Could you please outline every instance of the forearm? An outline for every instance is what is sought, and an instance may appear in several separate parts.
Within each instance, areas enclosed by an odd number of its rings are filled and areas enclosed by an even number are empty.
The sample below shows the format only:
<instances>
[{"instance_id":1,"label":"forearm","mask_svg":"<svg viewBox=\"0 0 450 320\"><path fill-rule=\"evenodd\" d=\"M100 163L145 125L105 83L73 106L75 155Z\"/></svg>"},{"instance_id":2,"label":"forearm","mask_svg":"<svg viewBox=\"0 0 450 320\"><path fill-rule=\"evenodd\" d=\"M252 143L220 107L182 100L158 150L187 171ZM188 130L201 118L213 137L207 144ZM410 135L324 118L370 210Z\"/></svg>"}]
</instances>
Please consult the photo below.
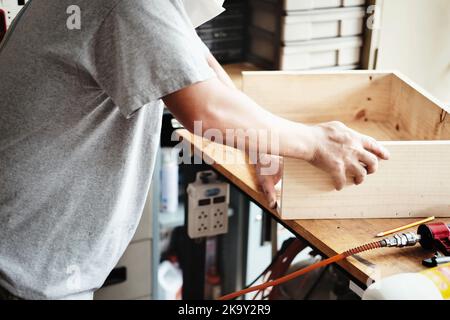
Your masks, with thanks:
<instances>
[{"instance_id":1,"label":"forearm","mask_svg":"<svg viewBox=\"0 0 450 320\"><path fill-rule=\"evenodd\" d=\"M212 129L220 132L224 140L219 142L251 152L272 154L307 159L312 158L312 150L313 140L310 127L284 119L272 114L261 107L251 99L238 90L226 85L216 78L192 86L189 90L194 90L195 94L183 94L183 104L189 106L189 112L177 107L177 103L181 98L179 92L165 98L165 103L176 117L189 131L194 132L194 122L201 121L201 132L195 132L203 135Z\"/></svg>"},{"instance_id":2,"label":"forearm","mask_svg":"<svg viewBox=\"0 0 450 320\"><path fill-rule=\"evenodd\" d=\"M390 153L374 139L358 133L339 122L333 122L312 126L308 126L281 118L268 112L251 99L238 90L223 83L219 79L216 78L198 83L171 94L163 98L165 103L172 113L187 129L196 134L227 145L249 152L251 161L258 161L252 155L269 154L297 158L305 160L329 173L334 180L336 189L342 189L350 176L356 185L362 183L367 175L375 172L378 167L378 158L387 160ZM201 124L198 129L195 125L197 121Z\"/></svg>"}]
</instances>

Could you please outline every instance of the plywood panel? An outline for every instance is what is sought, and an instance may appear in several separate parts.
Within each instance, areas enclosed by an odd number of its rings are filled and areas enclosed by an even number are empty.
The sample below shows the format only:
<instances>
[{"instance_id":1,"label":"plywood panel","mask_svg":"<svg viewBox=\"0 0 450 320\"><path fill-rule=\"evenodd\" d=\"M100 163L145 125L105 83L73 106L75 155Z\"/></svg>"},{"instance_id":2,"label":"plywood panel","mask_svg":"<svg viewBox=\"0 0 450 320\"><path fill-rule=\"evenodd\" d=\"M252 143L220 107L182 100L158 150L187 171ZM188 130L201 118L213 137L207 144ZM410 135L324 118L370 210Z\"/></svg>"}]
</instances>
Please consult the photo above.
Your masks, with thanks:
<instances>
[{"instance_id":1,"label":"plywood panel","mask_svg":"<svg viewBox=\"0 0 450 320\"><path fill-rule=\"evenodd\" d=\"M284 72L243 72L243 91L266 109L278 115L294 121L307 122L320 122L340 119L345 122L366 119L372 121L384 121L391 112L391 84L392 74L372 72L353 72L324 73Z\"/></svg>"},{"instance_id":2,"label":"plywood panel","mask_svg":"<svg viewBox=\"0 0 450 320\"><path fill-rule=\"evenodd\" d=\"M392 82L392 94L391 96L394 112L391 118L394 126L400 131L406 131L417 140L450 140L450 118L447 115L449 108L431 96L417 85L397 72L393 77Z\"/></svg>"},{"instance_id":3,"label":"plywood panel","mask_svg":"<svg viewBox=\"0 0 450 320\"><path fill-rule=\"evenodd\" d=\"M397 130L394 125L388 122L359 121L351 121L349 122L344 122L347 126L361 133L372 137L380 141L404 141L413 140L413 138L408 132L404 131Z\"/></svg>"},{"instance_id":4,"label":"plywood panel","mask_svg":"<svg viewBox=\"0 0 450 320\"><path fill-rule=\"evenodd\" d=\"M365 218L412 217L438 216L443 217L450 217L450 171L448 167L450 160L450 142L441 142L400 142L384 143L391 153L391 160L381 162L378 173L368 177L364 184L359 186L349 185L342 191L335 191L330 176L306 162L293 159L285 159L281 203L282 219Z\"/></svg>"}]
</instances>

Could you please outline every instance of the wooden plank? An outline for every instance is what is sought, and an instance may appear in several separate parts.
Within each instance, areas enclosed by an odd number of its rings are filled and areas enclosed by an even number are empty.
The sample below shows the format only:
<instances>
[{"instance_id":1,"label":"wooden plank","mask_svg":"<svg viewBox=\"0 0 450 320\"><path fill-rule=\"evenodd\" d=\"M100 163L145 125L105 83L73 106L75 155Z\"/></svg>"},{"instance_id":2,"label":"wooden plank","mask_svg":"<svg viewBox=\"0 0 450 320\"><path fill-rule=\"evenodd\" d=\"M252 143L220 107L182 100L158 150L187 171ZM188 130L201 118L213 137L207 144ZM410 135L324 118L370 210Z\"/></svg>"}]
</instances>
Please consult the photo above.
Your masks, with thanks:
<instances>
[{"instance_id":1,"label":"wooden plank","mask_svg":"<svg viewBox=\"0 0 450 320\"><path fill-rule=\"evenodd\" d=\"M374 175L370 175L362 185L356 186L351 183L343 190L338 192L334 189L331 177L326 173L304 161L293 159L284 159L284 170L281 203L281 218L286 219L379 218L406 217L425 217L429 216L450 217L450 172L449 168L450 158L450 141L441 141L439 142L388 142L384 143L391 153L391 160L380 162L379 171Z\"/></svg>"},{"instance_id":2,"label":"wooden plank","mask_svg":"<svg viewBox=\"0 0 450 320\"><path fill-rule=\"evenodd\" d=\"M306 72L243 72L243 91L262 106L275 114L294 121L305 122L321 122L335 120L346 122L364 119L370 121L384 121L391 112L391 82L393 75L389 73L358 71L350 72L332 72L328 73Z\"/></svg>"},{"instance_id":3,"label":"wooden plank","mask_svg":"<svg viewBox=\"0 0 450 320\"><path fill-rule=\"evenodd\" d=\"M416 221L416 219L350 219L312 220L286 220L282 222L299 237L305 240L325 255L331 256L362 244L374 241L374 237L377 233ZM384 249L365 253L338 263L357 280L364 283L384 277L403 272L416 272L426 269L421 264L422 260L431 256L432 252L427 252L418 247L400 249ZM199 139L194 139L193 135L186 130L177 130L177 136L193 147L199 153L204 152L204 143L210 147L205 150L208 154L207 159L216 161L211 165L215 169L258 204L274 216L280 218L278 211L270 209L266 200L257 183L254 167L246 164L233 164L219 163L223 159L220 152L213 150L218 145ZM228 152L237 153L236 158L244 156L241 151L230 148ZM443 222L450 223L450 218L437 220ZM414 228L408 231L415 231Z\"/></svg>"},{"instance_id":4,"label":"wooden plank","mask_svg":"<svg viewBox=\"0 0 450 320\"><path fill-rule=\"evenodd\" d=\"M431 96L424 90L407 78L399 73L395 73L392 82L392 93L391 97L394 113L392 118L393 124L398 130L407 131L415 140L450 140L450 118L448 115L450 108Z\"/></svg>"},{"instance_id":5,"label":"wooden plank","mask_svg":"<svg viewBox=\"0 0 450 320\"><path fill-rule=\"evenodd\" d=\"M367 71L330 72L284 72L243 72L243 91L273 113L294 121L313 123L337 120L355 125L360 129L364 129L364 124L356 122L376 122L386 129L390 138L385 140L450 140L450 118L448 114L450 107L439 102L411 81L397 72ZM372 136L378 136L377 131Z\"/></svg>"},{"instance_id":6,"label":"wooden plank","mask_svg":"<svg viewBox=\"0 0 450 320\"><path fill-rule=\"evenodd\" d=\"M372 137L380 141L406 141L411 140L411 135L407 131L401 130L396 130L392 123L387 122L357 121L353 121L344 123L349 127L361 133Z\"/></svg>"}]
</instances>

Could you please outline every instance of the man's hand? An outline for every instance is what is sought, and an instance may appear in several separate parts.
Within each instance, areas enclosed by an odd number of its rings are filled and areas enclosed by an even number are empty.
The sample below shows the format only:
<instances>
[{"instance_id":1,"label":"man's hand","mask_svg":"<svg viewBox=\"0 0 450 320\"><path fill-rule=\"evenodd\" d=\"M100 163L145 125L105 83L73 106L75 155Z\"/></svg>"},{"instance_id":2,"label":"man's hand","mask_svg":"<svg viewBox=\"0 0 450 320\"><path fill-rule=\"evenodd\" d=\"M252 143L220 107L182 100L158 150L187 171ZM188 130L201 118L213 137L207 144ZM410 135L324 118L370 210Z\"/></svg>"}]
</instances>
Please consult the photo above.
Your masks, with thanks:
<instances>
[{"instance_id":1,"label":"man's hand","mask_svg":"<svg viewBox=\"0 0 450 320\"><path fill-rule=\"evenodd\" d=\"M333 179L337 190L341 190L346 185L348 177L352 178L356 185L362 184L367 175L375 173L378 168L378 159L389 160L389 152L374 139L370 137L363 135L347 127L343 124L339 122L330 122L312 127L314 145L312 149L311 159L305 159L315 166L329 173Z\"/></svg>"},{"instance_id":2,"label":"man's hand","mask_svg":"<svg viewBox=\"0 0 450 320\"><path fill-rule=\"evenodd\" d=\"M331 122L310 127L312 144L310 147L310 157L305 159L315 166L329 173L332 177L337 190L341 190L346 184L348 178L351 178L353 183L357 185L361 184L365 179L368 174L372 174L377 171L379 159L388 160L390 155L388 151L375 140L372 138L361 134L347 127L343 124L339 122ZM282 176L282 158L277 156L265 155L261 155L256 166L256 172L258 181L271 208L275 208L277 198L275 186L280 180ZM265 174L264 169L268 167L274 167L279 169L271 174Z\"/></svg>"}]
</instances>

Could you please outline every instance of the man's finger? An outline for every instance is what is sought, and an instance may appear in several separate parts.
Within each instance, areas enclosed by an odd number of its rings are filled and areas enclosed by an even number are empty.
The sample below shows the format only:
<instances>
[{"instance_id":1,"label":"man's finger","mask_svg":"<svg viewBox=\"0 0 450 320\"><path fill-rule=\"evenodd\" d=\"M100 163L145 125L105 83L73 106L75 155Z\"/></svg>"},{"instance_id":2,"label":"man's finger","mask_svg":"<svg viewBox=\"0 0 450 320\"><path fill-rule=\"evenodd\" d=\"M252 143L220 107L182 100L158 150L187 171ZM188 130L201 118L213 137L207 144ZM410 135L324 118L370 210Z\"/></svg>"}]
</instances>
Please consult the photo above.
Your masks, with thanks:
<instances>
[{"instance_id":1,"label":"man's finger","mask_svg":"<svg viewBox=\"0 0 450 320\"><path fill-rule=\"evenodd\" d=\"M349 167L348 172L349 176L355 177L354 178L354 183L357 185L359 185L363 183L367 175L367 173L366 168L365 168L359 163L355 163Z\"/></svg>"},{"instance_id":2,"label":"man's finger","mask_svg":"<svg viewBox=\"0 0 450 320\"><path fill-rule=\"evenodd\" d=\"M371 152L381 159L386 160L388 160L390 156L390 152L383 146L374 139L370 137L365 136L363 139L363 146L367 151Z\"/></svg>"},{"instance_id":3,"label":"man's finger","mask_svg":"<svg viewBox=\"0 0 450 320\"><path fill-rule=\"evenodd\" d=\"M276 206L276 196L275 185L273 177L269 175L264 175L260 172L262 168L259 162L256 166L257 174L257 178L260 186L271 208L275 208Z\"/></svg>"},{"instance_id":4,"label":"man's finger","mask_svg":"<svg viewBox=\"0 0 450 320\"><path fill-rule=\"evenodd\" d=\"M336 190L340 191L341 190L345 187L347 181L345 172L344 168L341 168L336 171L336 172L332 174L332 176Z\"/></svg>"},{"instance_id":5,"label":"man's finger","mask_svg":"<svg viewBox=\"0 0 450 320\"><path fill-rule=\"evenodd\" d=\"M263 177L259 180L261 181L261 186L268 202L270 207L272 209L276 207L276 193L275 186L273 180L270 176L265 176L267 177Z\"/></svg>"},{"instance_id":6,"label":"man's finger","mask_svg":"<svg viewBox=\"0 0 450 320\"><path fill-rule=\"evenodd\" d=\"M360 162L362 163L366 166L366 170L368 174L372 174L376 172L378 168L378 158L372 153L365 150L362 150L359 155L358 157Z\"/></svg>"}]
</instances>

